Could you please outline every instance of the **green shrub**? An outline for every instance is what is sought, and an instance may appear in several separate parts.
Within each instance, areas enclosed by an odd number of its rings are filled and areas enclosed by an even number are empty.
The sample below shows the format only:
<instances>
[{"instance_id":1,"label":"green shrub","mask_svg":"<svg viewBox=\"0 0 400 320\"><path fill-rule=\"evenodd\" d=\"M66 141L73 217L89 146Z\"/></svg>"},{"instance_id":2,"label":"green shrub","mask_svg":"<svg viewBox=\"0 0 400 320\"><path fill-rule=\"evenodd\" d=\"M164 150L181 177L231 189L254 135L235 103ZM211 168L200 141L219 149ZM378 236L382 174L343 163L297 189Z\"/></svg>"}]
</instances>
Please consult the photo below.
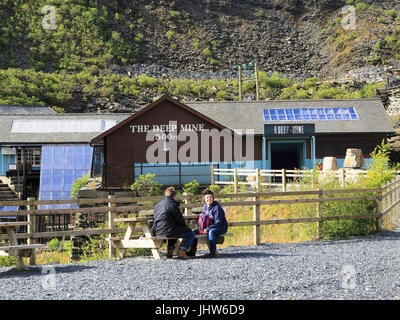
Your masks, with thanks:
<instances>
[{"instance_id":1,"label":"green shrub","mask_svg":"<svg viewBox=\"0 0 400 320\"><path fill-rule=\"evenodd\" d=\"M143 75L138 76L137 80L139 85L139 86L144 87L150 88L154 87L158 85L158 81L157 79L143 74Z\"/></svg>"},{"instance_id":2,"label":"green shrub","mask_svg":"<svg viewBox=\"0 0 400 320\"><path fill-rule=\"evenodd\" d=\"M356 10L361 11L365 11L368 7L368 5L366 3L362 2L358 2L356 5Z\"/></svg>"},{"instance_id":3,"label":"green shrub","mask_svg":"<svg viewBox=\"0 0 400 320\"><path fill-rule=\"evenodd\" d=\"M213 195L220 194L222 190L220 186L218 185L210 185L208 188L215 194Z\"/></svg>"},{"instance_id":4,"label":"green shrub","mask_svg":"<svg viewBox=\"0 0 400 320\"><path fill-rule=\"evenodd\" d=\"M263 10L261 9L257 9L254 14L255 16L261 18L265 16L265 14Z\"/></svg>"},{"instance_id":5,"label":"green shrub","mask_svg":"<svg viewBox=\"0 0 400 320\"><path fill-rule=\"evenodd\" d=\"M90 173L87 174L87 175L81 178L78 178L72 185L71 191L70 194L71 199L77 199L79 189L87 185L88 182L90 178Z\"/></svg>"},{"instance_id":6,"label":"green shrub","mask_svg":"<svg viewBox=\"0 0 400 320\"><path fill-rule=\"evenodd\" d=\"M177 11L171 11L173 10L169 11L169 15L174 18L178 18L181 17L181 12Z\"/></svg>"},{"instance_id":7,"label":"green shrub","mask_svg":"<svg viewBox=\"0 0 400 320\"><path fill-rule=\"evenodd\" d=\"M387 11L384 13L388 16L392 17L394 20L397 16L397 14L396 10L392 9Z\"/></svg>"},{"instance_id":8,"label":"green shrub","mask_svg":"<svg viewBox=\"0 0 400 320\"><path fill-rule=\"evenodd\" d=\"M212 53L211 53L210 49L206 48L204 50L203 48L202 54L205 56L211 56Z\"/></svg>"},{"instance_id":9,"label":"green shrub","mask_svg":"<svg viewBox=\"0 0 400 320\"><path fill-rule=\"evenodd\" d=\"M134 191L137 195L138 196L142 194L143 192L145 195L154 196L163 194L161 189L162 185L157 181L155 179L156 175L148 173L148 174L144 175L140 175L138 180L135 181L130 187L130 189Z\"/></svg>"},{"instance_id":10,"label":"green shrub","mask_svg":"<svg viewBox=\"0 0 400 320\"><path fill-rule=\"evenodd\" d=\"M167 36L168 40L170 40L175 37L175 32L171 31L173 30L168 30L166 33L166 38Z\"/></svg>"},{"instance_id":11,"label":"green shrub","mask_svg":"<svg viewBox=\"0 0 400 320\"><path fill-rule=\"evenodd\" d=\"M59 239L55 238L46 243L46 246L52 251L58 251L61 247L62 249L62 243Z\"/></svg>"},{"instance_id":12,"label":"green shrub","mask_svg":"<svg viewBox=\"0 0 400 320\"><path fill-rule=\"evenodd\" d=\"M197 194L198 193L200 184L198 183L196 179L195 179L190 182L184 185L183 189L183 193L193 194Z\"/></svg>"}]
</instances>

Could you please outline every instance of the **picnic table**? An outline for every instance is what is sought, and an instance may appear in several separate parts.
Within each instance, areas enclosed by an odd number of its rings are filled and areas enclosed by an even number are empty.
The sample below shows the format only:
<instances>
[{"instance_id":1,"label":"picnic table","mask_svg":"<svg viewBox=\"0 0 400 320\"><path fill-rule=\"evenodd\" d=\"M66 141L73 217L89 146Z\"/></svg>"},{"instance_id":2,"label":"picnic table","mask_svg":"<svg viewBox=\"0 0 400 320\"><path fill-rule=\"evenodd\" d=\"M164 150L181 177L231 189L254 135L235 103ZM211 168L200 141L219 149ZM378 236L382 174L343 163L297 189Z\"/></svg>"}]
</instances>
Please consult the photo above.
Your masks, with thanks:
<instances>
[{"instance_id":1,"label":"picnic table","mask_svg":"<svg viewBox=\"0 0 400 320\"><path fill-rule=\"evenodd\" d=\"M116 222L124 222L129 223L124 237L111 237L109 239L114 247L119 249L119 258L121 259L125 258L126 250L130 248L146 248L151 249L154 259L160 259L160 249L165 240L174 239L178 240L175 247L174 254L176 255L180 247L182 240L182 238L162 236L152 236L151 229L154 218L152 214L148 216L144 217L125 218L115 219ZM205 244L209 247L208 234L199 234L195 236L198 240L198 244ZM198 220L199 215L184 215L183 218L187 221ZM225 236L229 236L232 234L223 234L217 237L217 244L223 244ZM133 234L139 232L143 235L135 236Z\"/></svg>"},{"instance_id":2,"label":"picnic table","mask_svg":"<svg viewBox=\"0 0 400 320\"><path fill-rule=\"evenodd\" d=\"M18 270L25 270L25 266L23 261L23 257L28 257L30 266L35 264L35 250L46 246L43 244L35 244L19 245L17 240L16 233L16 228L20 226L26 225L30 222L24 221L20 222L0 222L0 230L4 227L7 231L9 243L9 246L0 246L0 256L14 256Z\"/></svg>"}]
</instances>

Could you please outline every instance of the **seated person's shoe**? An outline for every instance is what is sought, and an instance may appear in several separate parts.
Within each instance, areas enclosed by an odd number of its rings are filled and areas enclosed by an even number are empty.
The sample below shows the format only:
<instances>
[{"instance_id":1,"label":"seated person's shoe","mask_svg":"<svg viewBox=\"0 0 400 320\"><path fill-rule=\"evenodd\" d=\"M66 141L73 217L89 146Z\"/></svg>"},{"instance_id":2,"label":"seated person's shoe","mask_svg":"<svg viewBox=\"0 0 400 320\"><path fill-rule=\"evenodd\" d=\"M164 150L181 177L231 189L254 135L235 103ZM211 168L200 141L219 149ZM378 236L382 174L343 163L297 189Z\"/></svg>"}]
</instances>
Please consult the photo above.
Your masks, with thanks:
<instances>
[{"instance_id":1,"label":"seated person's shoe","mask_svg":"<svg viewBox=\"0 0 400 320\"><path fill-rule=\"evenodd\" d=\"M180 258L187 259L191 259L189 258L191 257L187 256L186 251L185 249L180 249L178 252L178 257Z\"/></svg>"},{"instance_id":2,"label":"seated person's shoe","mask_svg":"<svg viewBox=\"0 0 400 320\"><path fill-rule=\"evenodd\" d=\"M190 257L195 257L196 255L196 251L194 250L188 250L190 251L186 251L186 255Z\"/></svg>"},{"instance_id":3,"label":"seated person's shoe","mask_svg":"<svg viewBox=\"0 0 400 320\"><path fill-rule=\"evenodd\" d=\"M211 252L203 256L205 258L215 258L216 256L216 252Z\"/></svg>"},{"instance_id":4,"label":"seated person's shoe","mask_svg":"<svg viewBox=\"0 0 400 320\"><path fill-rule=\"evenodd\" d=\"M173 258L173 253L174 249L172 249L168 248L167 251L167 258Z\"/></svg>"}]
</instances>

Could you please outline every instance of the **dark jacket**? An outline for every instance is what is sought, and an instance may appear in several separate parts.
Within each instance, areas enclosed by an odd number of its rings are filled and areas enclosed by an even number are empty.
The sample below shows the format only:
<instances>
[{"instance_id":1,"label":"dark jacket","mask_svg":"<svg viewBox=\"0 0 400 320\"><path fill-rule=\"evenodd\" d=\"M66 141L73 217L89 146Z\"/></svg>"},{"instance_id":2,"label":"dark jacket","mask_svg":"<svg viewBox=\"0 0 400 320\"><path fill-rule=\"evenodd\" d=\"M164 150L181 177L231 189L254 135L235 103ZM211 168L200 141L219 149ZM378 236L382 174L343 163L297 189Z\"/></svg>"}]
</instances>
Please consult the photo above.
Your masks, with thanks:
<instances>
[{"instance_id":1,"label":"dark jacket","mask_svg":"<svg viewBox=\"0 0 400 320\"><path fill-rule=\"evenodd\" d=\"M172 237L176 237L185 233L191 230L186 225L181 212L179 208L179 203L173 199L169 197L164 197L160 202L155 205L154 212L154 221L152 229L152 235L156 236L163 235Z\"/></svg>"},{"instance_id":2,"label":"dark jacket","mask_svg":"<svg viewBox=\"0 0 400 320\"><path fill-rule=\"evenodd\" d=\"M212 228L223 226L227 226L228 224L225 215L225 213L221 205L216 201L214 201L208 208L206 203L203 208L203 212L209 216L210 218L210 225L205 229L208 231Z\"/></svg>"}]
</instances>

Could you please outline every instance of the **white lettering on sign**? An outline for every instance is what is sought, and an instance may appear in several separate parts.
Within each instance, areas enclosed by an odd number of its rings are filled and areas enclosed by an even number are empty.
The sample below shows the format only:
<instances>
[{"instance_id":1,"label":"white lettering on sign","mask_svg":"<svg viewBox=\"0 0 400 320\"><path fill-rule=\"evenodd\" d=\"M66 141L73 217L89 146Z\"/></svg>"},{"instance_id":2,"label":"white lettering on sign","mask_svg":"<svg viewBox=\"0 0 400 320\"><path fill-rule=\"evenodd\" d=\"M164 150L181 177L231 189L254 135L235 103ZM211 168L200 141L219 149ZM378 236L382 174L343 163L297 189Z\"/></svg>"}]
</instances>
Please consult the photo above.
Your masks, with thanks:
<instances>
[{"instance_id":1,"label":"white lettering on sign","mask_svg":"<svg viewBox=\"0 0 400 320\"><path fill-rule=\"evenodd\" d=\"M173 124L169 123L171 124L155 125L157 124L149 125L131 125L130 128L132 133L146 133L150 131L157 132L172 132L177 130L177 124L173 123ZM189 132L191 131L200 132L204 131L204 124L181 124L180 127L180 131Z\"/></svg>"},{"instance_id":2,"label":"white lettering on sign","mask_svg":"<svg viewBox=\"0 0 400 320\"><path fill-rule=\"evenodd\" d=\"M304 126L295 126L297 125L291 126L286 126L282 125L284 126L274 126L274 134L279 135L286 135L288 134L293 135L297 135L304 134Z\"/></svg>"}]
</instances>

